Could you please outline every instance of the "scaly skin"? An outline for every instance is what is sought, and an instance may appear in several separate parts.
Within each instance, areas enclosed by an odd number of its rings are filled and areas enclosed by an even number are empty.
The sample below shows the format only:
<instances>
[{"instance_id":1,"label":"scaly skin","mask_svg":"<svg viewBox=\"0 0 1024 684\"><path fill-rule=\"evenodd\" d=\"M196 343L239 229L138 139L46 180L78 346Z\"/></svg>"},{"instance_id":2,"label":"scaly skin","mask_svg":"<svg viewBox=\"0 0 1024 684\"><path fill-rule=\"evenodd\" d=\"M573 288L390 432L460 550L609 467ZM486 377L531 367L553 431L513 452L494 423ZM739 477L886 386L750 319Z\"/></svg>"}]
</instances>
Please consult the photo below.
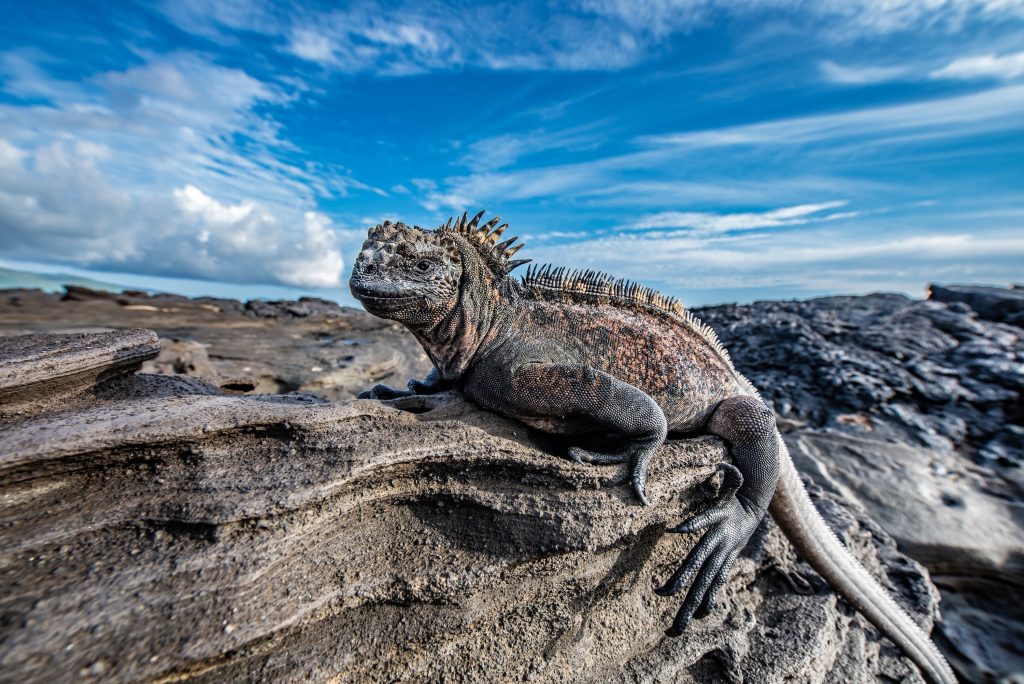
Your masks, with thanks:
<instances>
[{"instance_id":1,"label":"scaly skin","mask_svg":"<svg viewBox=\"0 0 1024 684\"><path fill-rule=\"evenodd\" d=\"M524 261L510 261L513 239L498 244L497 218L479 226L483 211L471 220L465 216L432 232L388 222L371 230L354 267L349 287L370 313L403 323L417 338L436 367L423 381L411 380L407 391L379 385L359 396L380 399L437 392L453 386L484 407L544 431L563 434L610 433L620 438L615 448L604 454L572 446L568 454L580 463L629 463L635 494L644 505L647 465L669 431L710 433L727 443L734 464L721 464L724 485L717 504L669 531L705 533L673 576L656 592L668 597L688 588L668 635L679 636L693 618L711 610L733 564L769 508L798 551L847 599L908 654L932 683L949 684L956 679L935 646L836 539L811 504L775 426L774 416L748 381L737 372L712 331L672 300L648 289L596 273L533 268L521 282L508 273Z\"/></svg>"}]
</instances>

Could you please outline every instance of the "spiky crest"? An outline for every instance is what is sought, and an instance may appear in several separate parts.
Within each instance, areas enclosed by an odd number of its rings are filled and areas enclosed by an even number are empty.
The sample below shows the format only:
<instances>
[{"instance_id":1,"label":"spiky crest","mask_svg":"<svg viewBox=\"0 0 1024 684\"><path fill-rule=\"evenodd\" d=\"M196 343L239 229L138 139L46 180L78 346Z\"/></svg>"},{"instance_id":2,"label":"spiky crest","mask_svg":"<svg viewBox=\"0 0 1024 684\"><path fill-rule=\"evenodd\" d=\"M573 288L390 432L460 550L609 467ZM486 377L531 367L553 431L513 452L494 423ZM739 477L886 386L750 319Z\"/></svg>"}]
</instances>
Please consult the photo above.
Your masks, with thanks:
<instances>
[{"instance_id":1,"label":"spiky crest","mask_svg":"<svg viewBox=\"0 0 1024 684\"><path fill-rule=\"evenodd\" d=\"M718 352L725 361L732 365L729 354L718 338L713 328L696 317L676 298L662 294L651 288L625 279L617 279L600 271L570 269L548 265L530 266L522 280L527 295L539 300L621 306L641 309L670 317L695 331Z\"/></svg>"},{"instance_id":2,"label":"spiky crest","mask_svg":"<svg viewBox=\"0 0 1024 684\"><path fill-rule=\"evenodd\" d=\"M512 245L519 237L513 237L500 243L496 242L508 227L507 223L499 225L500 217L496 216L480 226L480 220L485 213L482 209L472 219L468 218L468 211L458 218L451 218L436 229L435 233L459 234L475 247L480 256L500 275L506 275L516 268L531 261L527 259L510 259L524 244Z\"/></svg>"}]
</instances>

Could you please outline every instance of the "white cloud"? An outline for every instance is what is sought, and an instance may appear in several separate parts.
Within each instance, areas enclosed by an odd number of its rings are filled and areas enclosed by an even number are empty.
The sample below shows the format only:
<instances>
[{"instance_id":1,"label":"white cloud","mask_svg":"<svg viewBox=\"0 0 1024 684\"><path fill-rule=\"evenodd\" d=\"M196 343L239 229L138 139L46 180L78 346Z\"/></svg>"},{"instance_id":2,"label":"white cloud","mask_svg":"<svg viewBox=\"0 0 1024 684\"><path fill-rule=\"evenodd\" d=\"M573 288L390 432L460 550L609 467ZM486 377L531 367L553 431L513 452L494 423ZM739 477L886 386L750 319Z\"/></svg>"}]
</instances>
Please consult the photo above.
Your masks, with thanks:
<instances>
[{"instance_id":1,"label":"white cloud","mask_svg":"<svg viewBox=\"0 0 1024 684\"><path fill-rule=\"evenodd\" d=\"M320 212L306 211L302 217L302 234L296 235L298 226L282 225L276 216L258 203L247 201L232 205L222 204L191 184L173 191L174 202L183 217L184 234L179 237L185 240L193 239L197 244L196 257L204 265L206 277L217 279L213 274L237 269L231 268L236 262L248 268L262 269L271 275L274 281L287 285L323 288L340 286L343 263L336 237L329 228L330 220Z\"/></svg>"},{"instance_id":2,"label":"white cloud","mask_svg":"<svg viewBox=\"0 0 1024 684\"><path fill-rule=\"evenodd\" d=\"M335 52L334 41L318 31L311 29L296 29L292 32L290 41L287 50L301 59L325 64L333 61Z\"/></svg>"},{"instance_id":3,"label":"white cloud","mask_svg":"<svg viewBox=\"0 0 1024 684\"><path fill-rule=\"evenodd\" d=\"M612 70L630 67L657 53L670 36L691 32L724 15L756 26L771 23L827 40L848 40L907 31L953 33L970 21L995 22L1024 18L1024 6L1014 0L823 0L811 3L800 0L662 0L586 0L552 5L538 2L507 5L397 2L384 9L370 2L349 3L341 10L314 10L302 4L247 0L211 4L185 0L163 5L163 12L181 28L217 40L230 40L229 32L254 31L278 38L281 49L301 59L344 72L372 72L395 75L473 67L494 70Z\"/></svg>"},{"instance_id":4,"label":"white cloud","mask_svg":"<svg viewBox=\"0 0 1024 684\"><path fill-rule=\"evenodd\" d=\"M541 130L502 134L473 141L466 148L466 152L458 162L475 171L491 171L514 165L518 161L529 156L552 150L574 153L597 148L604 137L598 130L598 122L591 122L586 125L567 129L553 131Z\"/></svg>"},{"instance_id":5,"label":"white cloud","mask_svg":"<svg viewBox=\"0 0 1024 684\"><path fill-rule=\"evenodd\" d=\"M908 76L910 72L909 68L905 66L846 66L838 64L830 60L825 60L820 65L821 72L825 79L831 82L847 85L862 85L880 83L896 80Z\"/></svg>"},{"instance_id":6,"label":"white cloud","mask_svg":"<svg viewBox=\"0 0 1024 684\"><path fill-rule=\"evenodd\" d=\"M1024 86L1007 86L972 94L907 104L868 108L831 114L805 116L753 124L648 137L641 139L652 147L669 146L694 149L747 145L775 146L869 138L872 144L916 138L949 138L987 132L1020 128L1024 111Z\"/></svg>"},{"instance_id":7,"label":"white cloud","mask_svg":"<svg viewBox=\"0 0 1024 684\"><path fill-rule=\"evenodd\" d=\"M337 241L326 216L315 212L275 212L258 202L245 201L234 204L221 202L191 184L167 192L128 190L112 185L96 164L108 151L89 144L66 145L62 141L31 151L17 149L0 139L0 150L16 149L15 164L7 165L0 188L0 251L11 258L83 265L100 269L129 271L241 283L275 283L300 287L339 287L343 264Z\"/></svg>"},{"instance_id":8,"label":"white cloud","mask_svg":"<svg viewBox=\"0 0 1024 684\"><path fill-rule=\"evenodd\" d=\"M696 235L750 230L765 228L800 225L815 221L824 221L855 216L858 212L849 212L821 215L821 212L845 206L847 201L829 201L820 203L797 205L763 212L717 213L666 211L643 217L627 226L638 229L689 228L691 233Z\"/></svg>"},{"instance_id":9,"label":"white cloud","mask_svg":"<svg viewBox=\"0 0 1024 684\"><path fill-rule=\"evenodd\" d=\"M504 4L398 1L385 6L363 0L343 4L344 9L312 9L307 3L264 0L234 0L212 3L195 0L180 0L162 4L164 14L183 29L221 42L242 41L245 30L271 36L284 52L333 70L398 75L467 68L525 71L550 70L616 70L630 67L659 54L674 36L683 36L718 21L779 32L822 43L844 43L908 32L946 36L962 31L968 23L998 25L1024 19L1024 4L1016 0L703 0L578 0L563 3L525 2ZM841 66L837 78L879 78L873 67L843 72Z\"/></svg>"},{"instance_id":10,"label":"white cloud","mask_svg":"<svg viewBox=\"0 0 1024 684\"><path fill-rule=\"evenodd\" d=\"M536 244L527 256L541 262L594 268L638 280L682 295L684 302L695 304L718 302L732 298L755 299L760 287L777 295L788 291L793 296L876 291L882 288L922 296L924 284L935 280L1006 283L1018 276L1020 259L1024 257L1024 241L1019 230L993 231L983 235L939 232L888 222L838 230L821 225L782 232L696 235L669 233L624 233L589 239L576 239L562 245ZM980 272L976 267L980 262L986 265Z\"/></svg>"},{"instance_id":11,"label":"white cloud","mask_svg":"<svg viewBox=\"0 0 1024 684\"><path fill-rule=\"evenodd\" d=\"M1024 75L1024 51L1002 55L982 55L957 59L945 66L932 72L931 77L937 79L966 79L989 78L1008 80Z\"/></svg>"},{"instance_id":12,"label":"white cloud","mask_svg":"<svg viewBox=\"0 0 1024 684\"><path fill-rule=\"evenodd\" d=\"M285 50L302 59L345 72L373 71L391 75L403 75L436 69L445 69L465 63L466 55L462 46L455 45L443 24L426 12L411 11L400 14L383 13L377 8L354 7L349 9L297 17L293 26L284 30L287 35Z\"/></svg>"},{"instance_id":13,"label":"white cloud","mask_svg":"<svg viewBox=\"0 0 1024 684\"><path fill-rule=\"evenodd\" d=\"M609 206L617 206L719 202L755 203L796 201L826 193L850 196L851 191L876 192L892 189L882 183L844 177L832 158L848 158L874 146L943 141L1024 128L1024 86L1012 85L971 94L900 105L891 105L718 128L636 138L642 149L569 163L500 170L507 160L531 152L531 143L522 136L502 136L485 140L498 160L492 167L479 163L473 173L428 183L412 181L420 192L419 203L432 213L444 208L460 211L493 203L556 197ZM787 169L783 178L777 170L768 177L744 177L743 166L749 164L747 154L763 155L787 145L800 160L800 170ZM701 165L701 181L681 180L688 163ZM828 174L816 175L810 162L827 157ZM707 149L739 148L734 156L706 155ZM549 131L538 144L560 139L559 133ZM636 180L638 171L656 180ZM772 168L779 169L780 159L775 158Z\"/></svg>"},{"instance_id":14,"label":"white cloud","mask_svg":"<svg viewBox=\"0 0 1024 684\"><path fill-rule=\"evenodd\" d=\"M834 37L853 39L870 35L881 35L907 31L930 31L957 32L970 20L996 21L1024 18L1024 4L1014 0L818 0L809 3L796 0L650 0L644 3L631 0L580 0L579 5L585 10L601 16L615 17L636 30L659 36L678 31L689 31L723 14L741 18L781 19L795 25L814 26Z\"/></svg>"},{"instance_id":15,"label":"white cloud","mask_svg":"<svg viewBox=\"0 0 1024 684\"><path fill-rule=\"evenodd\" d=\"M330 228L330 219L320 212L309 211L304 214L303 240L292 246L286 244L281 246L281 251L274 254L277 262L273 267L275 273L281 282L320 288L336 287L340 285L344 264L338 245L338 238Z\"/></svg>"},{"instance_id":16,"label":"white cloud","mask_svg":"<svg viewBox=\"0 0 1024 684\"><path fill-rule=\"evenodd\" d=\"M293 96L279 86L259 81L241 70L219 66L195 55L180 53L163 56L145 56L145 62L125 70L103 73L79 82L56 81L18 55L0 61L0 76L17 81L20 91L47 102L28 105L0 105L0 228L3 253L12 258L241 283L274 283L303 287L339 286L342 260L329 219L315 211L317 197L339 196L362 184L319 164L288 160L299 156L267 112L267 106L288 106Z\"/></svg>"},{"instance_id":17,"label":"white cloud","mask_svg":"<svg viewBox=\"0 0 1024 684\"><path fill-rule=\"evenodd\" d=\"M25 151L16 147L5 140L0 139L0 167L17 167L27 155Z\"/></svg>"}]
</instances>

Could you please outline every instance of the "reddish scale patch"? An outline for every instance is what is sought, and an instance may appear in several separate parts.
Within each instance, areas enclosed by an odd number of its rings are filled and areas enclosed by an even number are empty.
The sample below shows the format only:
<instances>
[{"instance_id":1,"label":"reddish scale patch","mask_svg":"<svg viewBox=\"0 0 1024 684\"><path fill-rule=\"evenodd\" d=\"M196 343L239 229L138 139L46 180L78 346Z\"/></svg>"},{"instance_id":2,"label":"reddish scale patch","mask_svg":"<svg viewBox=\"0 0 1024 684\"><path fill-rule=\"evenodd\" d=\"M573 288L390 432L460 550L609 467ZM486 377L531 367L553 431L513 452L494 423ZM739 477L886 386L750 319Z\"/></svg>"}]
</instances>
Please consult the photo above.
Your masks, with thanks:
<instances>
[{"instance_id":1,"label":"reddish scale patch","mask_svg":"<svg viewBox=\"0 0 1024 684\"><path fill-rule=\"evenodd\" d=\"M611 305L600 306L587 304L542 301L524 303L527 311L526 328L530 337L547 336L569 354L551 361L584 363L637 387L651 396L663 409L672 429L687 429L698 424L719 401L740 391L730 367L698 333L684 324L664 317Z\"/></svg>"}]
</instances>

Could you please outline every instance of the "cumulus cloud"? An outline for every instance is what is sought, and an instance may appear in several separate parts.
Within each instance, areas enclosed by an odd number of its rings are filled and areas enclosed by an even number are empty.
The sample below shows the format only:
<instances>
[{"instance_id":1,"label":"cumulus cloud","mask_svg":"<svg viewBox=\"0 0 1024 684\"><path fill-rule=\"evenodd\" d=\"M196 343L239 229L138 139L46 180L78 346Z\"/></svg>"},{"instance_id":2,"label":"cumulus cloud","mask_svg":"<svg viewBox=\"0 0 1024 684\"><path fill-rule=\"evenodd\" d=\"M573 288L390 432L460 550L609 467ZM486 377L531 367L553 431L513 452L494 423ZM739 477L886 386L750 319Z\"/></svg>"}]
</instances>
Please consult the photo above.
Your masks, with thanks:
<instances>
[{"instance_id":1,"label":"cumulus cloud","mask_svg":"<svg viewBox=\"0 0 1024 684\"><path fill-rule=\"evenodd\" d=\"M68 263L97 268L241 283L276 283L300 287L338 287L344 263L328 218L316 211L277 213L263 204L249 200L236 203L220 202L193 185L185 185L165 192L128 190L112 185L97 165L113 151L88 143L66 144L60 141L34 150L22 150L0 139L0 162L4 171L0 192L0 248L7 257Z\"/></svg>"},{"instance_id":2,"label":"cumulus cloud","mask_svg":"<svg viewBox=\"0 0 1024 684\"><path fill-rule=\"evenodd\" d=\"M83 265L95 268L243 283L273 283L302 287L339 286L343 266L335 232L326 216L316 211L316 198L345 195L352 187L365 187L344 175L310 163L288 160L299 156L266 111L267 106L287 106L294 96L279 85L265 83L238 69L216 65L197 55L177 53L163 56L146 55L144 62L123 70L100 73L79 82L54 80L24 55L8 54L0 62L0 77L14 84L19 96L45 100L41 103L0 106L0 245L7 257Z\"/></svg>"}]
</instances>

